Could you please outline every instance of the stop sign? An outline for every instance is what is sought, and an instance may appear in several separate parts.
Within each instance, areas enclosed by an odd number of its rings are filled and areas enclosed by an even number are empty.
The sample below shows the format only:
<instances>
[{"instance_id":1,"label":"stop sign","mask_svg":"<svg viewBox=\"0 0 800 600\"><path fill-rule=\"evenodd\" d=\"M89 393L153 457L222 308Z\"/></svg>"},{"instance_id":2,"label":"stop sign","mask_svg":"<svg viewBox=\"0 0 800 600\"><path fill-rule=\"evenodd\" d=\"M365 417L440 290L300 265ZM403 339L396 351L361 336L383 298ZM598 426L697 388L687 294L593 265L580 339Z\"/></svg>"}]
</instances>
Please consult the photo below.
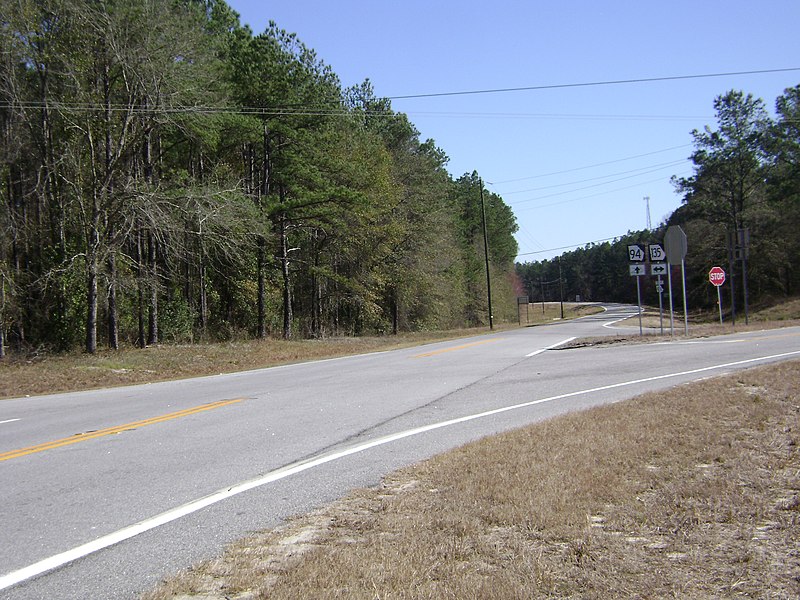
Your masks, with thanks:
<instances>
[{"instance_id":1,"label":"stop sign","mask_svg":"<svg viewBox=\"0 0 800 600\"><path fill-rule=\"evenodd\" d=\"M710 283L717 287L721 286L725 283L726 277L725 271L721 267L715 266L710 269L709 275L709 279Z\"/></svg>"}]
</instances>

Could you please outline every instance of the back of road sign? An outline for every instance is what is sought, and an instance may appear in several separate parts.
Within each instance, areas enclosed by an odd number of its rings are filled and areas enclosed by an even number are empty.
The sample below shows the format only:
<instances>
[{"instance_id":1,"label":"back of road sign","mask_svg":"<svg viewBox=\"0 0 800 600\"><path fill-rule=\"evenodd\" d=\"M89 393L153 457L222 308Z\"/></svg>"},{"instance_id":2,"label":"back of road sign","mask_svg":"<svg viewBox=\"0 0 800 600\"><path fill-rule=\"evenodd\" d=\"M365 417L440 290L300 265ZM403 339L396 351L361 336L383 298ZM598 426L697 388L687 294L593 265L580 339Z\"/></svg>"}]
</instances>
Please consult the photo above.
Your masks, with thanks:
<instances>
[{"instance_id":1,"label":"back of road sign","mask_svg":"<svg viewBox=\"0 0 800 600\"><path fill-rule=\"evenodd\" d=\"M664 247L666 254L669 265L680 265L685 257L688 249L687 238L683 230L678 226L669 226L664 237Z\"/></svg>"}]
</instances>

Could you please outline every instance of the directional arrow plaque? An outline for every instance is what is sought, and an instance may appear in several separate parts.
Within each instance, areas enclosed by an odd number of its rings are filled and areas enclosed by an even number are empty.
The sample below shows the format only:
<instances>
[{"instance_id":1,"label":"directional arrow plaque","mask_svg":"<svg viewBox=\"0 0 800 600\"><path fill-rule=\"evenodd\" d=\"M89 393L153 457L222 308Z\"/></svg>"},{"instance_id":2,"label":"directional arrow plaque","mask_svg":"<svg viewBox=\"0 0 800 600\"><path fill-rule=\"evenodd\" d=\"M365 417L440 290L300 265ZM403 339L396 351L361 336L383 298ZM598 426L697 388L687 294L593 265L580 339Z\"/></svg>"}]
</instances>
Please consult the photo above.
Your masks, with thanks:
<instances>
[{"instance_id":1,"label":"directional arrow plaque","mask_svg":"<svg viewBox=\"0 0 800 600\"><path fill-rule=\"evenodd\" d=\"M666 263L651 263L651 275L655 276L667 274L667 267Z\"/></svg>"},{"instance_id":2,"label":"directional arrow plaque","mask_svg":"<svg viewBox=\"0 0 800 600\"><path fill-rule=\"evenodd\" d=\"M646 275L646 266L643 264L633 264L629 265L630 275L633 276L642 276Z\"/></svg>"}]
</instances>

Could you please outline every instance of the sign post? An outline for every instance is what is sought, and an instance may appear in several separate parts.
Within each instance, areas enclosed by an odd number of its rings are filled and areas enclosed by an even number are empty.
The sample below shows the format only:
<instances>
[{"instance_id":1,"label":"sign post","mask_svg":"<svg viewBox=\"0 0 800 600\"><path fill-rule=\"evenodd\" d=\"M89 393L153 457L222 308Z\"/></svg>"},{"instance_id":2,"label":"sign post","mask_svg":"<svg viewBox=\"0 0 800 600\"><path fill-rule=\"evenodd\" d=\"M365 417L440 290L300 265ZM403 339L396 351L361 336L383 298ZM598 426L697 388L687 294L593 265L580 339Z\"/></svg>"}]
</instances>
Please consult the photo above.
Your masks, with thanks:
<instances>
[{"instance_id":1,"label":"sign post","mask_svg":"<svg viewBox=\"0 0 800 600\"><path fill-rule=\"evenodd\" d=\"M685 335L688 335L688 318L686 294L685 265L684 261L688 247L686 235L680 226L669 226L665 234L664 244L666 255L669 265L680 265L683 283L683 301L685 328ZM668 277L670 300L670 313L671 335L674 335L673 318L673 305L671 279L671 268L668 272Z\"/></svg>"},{"instance_id":2,"label":"sign post","mask_svg":"<svg viewBox=\"0 0 800 600\"><path fill-rule=\"evenodd\" d=\"M717 290L719 311L720 324L723 324L723 315L721 303L721 286L725 283L726 277L725 271L720 267L714 265L709 272L709 280L711 284L715 286Z\"/></svg>"},{"instance_id":3,"label":"sign post","mask_svg":"<svg viewBox=\"0 0 800 600\"><path fill-rule=\"evenodd\" d=\"M664 336L663 311L663 292L664 290L661 275L659 275L656 284L656 290L658 294L659 302L660 328L660 335Z\"/></svg>"},{"instance_id":4,"label":"sign post","mask_svg":"<svg viewBox=\"0 0 800 600\"><path fill-rule=\"evenodd\" d=\"M664 335L663 318L663 294L662 275L667 272L669 266L664 262L666 259L666 254L661 244L649 244L649 252L651 263L651 275L657 277L656 289L659 297L659 307L660 335Z\"/></svg>"},{"instance_id":5,"label":"sign post","mask_svg":"<svg viewBox=\"0 0 800 600\"><path fill-rule=\"evenodd\" d=\"M628 245L629 260L634 264L629 264L629 269L630 275L636 277L637 291L637 300L639 323L640 336L643 336L642 315L641 290L640 277L647 274L646 266L643 262L645 259L645 253L640 245Z\"/></svg>"}]
</instances>

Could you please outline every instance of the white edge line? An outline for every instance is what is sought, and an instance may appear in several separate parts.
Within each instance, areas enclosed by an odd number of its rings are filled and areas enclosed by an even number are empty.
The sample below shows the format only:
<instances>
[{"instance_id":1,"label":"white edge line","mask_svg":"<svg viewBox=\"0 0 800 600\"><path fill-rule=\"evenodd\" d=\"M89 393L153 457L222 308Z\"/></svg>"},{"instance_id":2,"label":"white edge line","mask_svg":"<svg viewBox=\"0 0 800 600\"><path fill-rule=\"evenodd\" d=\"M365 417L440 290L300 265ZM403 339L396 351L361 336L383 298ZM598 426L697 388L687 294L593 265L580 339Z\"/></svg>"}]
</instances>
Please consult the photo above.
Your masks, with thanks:
<instances>
[{"instance_id":1,"label":"white edge line","mask_svg":"<svg viewBox=\"0 0 800 600\"><path fill-rule=\"evenodd\" d=\"M577 337L571 337L561 341L544 348L537 350L526 355L525 354L526 358L530 358L562 345L574 340Z\"/></svg>"},{"instance_id":2,"label":"white edge line","mask_svg":"<svg viewBox=\"0 0 800 600\"><path fill-rule=\"evenodd\" d=\"M800 355L799 350L789 352L650 377L597 387L563 394L504 407L419 427L389 435L352 447L278 469L260 477L238 484L165 512L82 545L76 547L0 577L0 590L7 588L103 549L168 523L239 494L351 455L383 445L438 429L507 412L567 398L670 378L701 373L749 364Z\"/></svg>"},{"instance_id":3,"label":"white edge line","mask_svg":"<svg viewBox=\"0 0 800 600\"><path fill-rule=\"evenodd\" d=\"M630 315L628 315L623 317L603 324L602 327L611 329L616 324L630 318L638 316L639 312L637 312Z\"/></svg>"},{"instance_id":4,"label":"white edge line","mask_svg":"<svg viewBox=\"0 0 800 600\"><path fill-rule=\"evenodd\" d=\"M18 418L15 418L11 419L0 421L0 424L5 424L19 421L22 419Z\"/></svg>"}]
</instances>

